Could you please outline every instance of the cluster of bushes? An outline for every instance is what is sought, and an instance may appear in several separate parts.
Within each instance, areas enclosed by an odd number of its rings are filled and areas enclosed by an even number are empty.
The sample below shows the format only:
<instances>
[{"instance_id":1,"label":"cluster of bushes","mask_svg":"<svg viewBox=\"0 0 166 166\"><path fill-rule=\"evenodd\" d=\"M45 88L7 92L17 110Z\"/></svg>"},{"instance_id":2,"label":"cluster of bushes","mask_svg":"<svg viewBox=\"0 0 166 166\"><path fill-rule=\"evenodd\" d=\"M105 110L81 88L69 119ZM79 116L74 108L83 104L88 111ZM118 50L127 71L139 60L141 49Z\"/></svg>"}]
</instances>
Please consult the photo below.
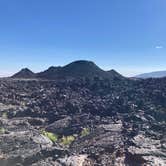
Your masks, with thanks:
<instances>
[{"instance_id":1,"label":"cluster of bushes","mask_svg":"<svg viewBox=\"0 0 166 166\"><path fill-rule=\"evenodd\" d=\"M59 136L53 133L42 130L41 133L43 135L50 139L53 143L57 142L61 144L62 145L67 146L71 145L71 143L75 140L78 135L72 135L66 136L62 135L64 136ZM90 134L90 132L89 128L83 128L79 136L82 137L84 137Z\"/></svg>"}]
</instances>

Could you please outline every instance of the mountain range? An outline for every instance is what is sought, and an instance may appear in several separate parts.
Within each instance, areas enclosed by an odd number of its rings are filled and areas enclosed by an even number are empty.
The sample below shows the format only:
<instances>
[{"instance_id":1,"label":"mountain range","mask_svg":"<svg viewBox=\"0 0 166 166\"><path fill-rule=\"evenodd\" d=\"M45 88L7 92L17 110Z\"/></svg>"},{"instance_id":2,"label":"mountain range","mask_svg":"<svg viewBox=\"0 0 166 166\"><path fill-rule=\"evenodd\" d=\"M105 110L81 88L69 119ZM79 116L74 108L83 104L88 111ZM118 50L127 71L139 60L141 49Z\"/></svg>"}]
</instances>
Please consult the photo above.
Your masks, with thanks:
<instances>
[{"instance_id":1,"label":"mountain range","mask_svg":"<svg viewBox=\"0 0 166 166\"><path fill-rule=\"evenodd\" d=\"M166 71L153 71L155 72L145 73L135 76L138 78L157 78L166 77Z\"/></svg>"},{"instance_id":2,"label":"mountain range","mask_svg":"<svg viewBox=\"0 0 166 166\"><path fill-rule=\"evenodd\" d=\"M26 68L21 69L21 70L12 76L11 78L17 78L34 79L45 79L49 80L64 79L83 78L92 78L97 77L107 79L111 79L109 80L116 79L122 79L126 78L124 77L116 71L112 69L113 70L106 71L97 66L94 62L90 61L82 60L78 60L64 66L57 66L59 67L53 66L49 67L47 70L37 73L32 72L30 69ZM166 71L154 71L156 72L145 73L138 75L137 75L133 78L140 78L144 79L149 78L159 78L166 77Z\"/></svg>"},{"instance_id":3,"label":"mountain range","mask_svg":"<svg viewBox=\"0 0 166 166\"><path fill-rule=\"evenodd\" d=\"M17 73L12 76L12 78L34 78L49 79L53 80L58 79L65 79L80 78L84 78L84 77L88 78L92 78L96 77L108 79L124 79L124 77L120 74L114 70L105 71L98 67L94 62L83 60L78 60L80 61L75 61L69 64L62 67L56 67L52 66L47 69L47 70L37 73L33 73L30 69L26 68L25 68L21 70Z\"/></svg>"}]
</instances>

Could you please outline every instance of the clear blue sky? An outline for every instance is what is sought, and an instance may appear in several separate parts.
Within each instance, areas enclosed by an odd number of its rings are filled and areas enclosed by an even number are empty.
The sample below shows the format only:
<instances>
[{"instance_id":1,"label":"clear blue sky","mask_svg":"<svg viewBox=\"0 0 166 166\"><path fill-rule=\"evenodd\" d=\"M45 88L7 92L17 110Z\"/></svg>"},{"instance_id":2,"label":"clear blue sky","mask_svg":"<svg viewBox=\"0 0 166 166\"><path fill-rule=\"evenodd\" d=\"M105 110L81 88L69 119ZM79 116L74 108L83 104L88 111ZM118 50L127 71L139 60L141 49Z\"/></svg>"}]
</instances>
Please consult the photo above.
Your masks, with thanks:
<instances>
[{"instance_id":1,"label":"clear blue sky","mask_svg":"<svg viewBox=\"0 0 166 166\"><path fill-rule=\"evenodd\" d=\"M102 68L108 70L113 68L125 75L133 75L139 73L157 70L166 70L166 0L0 0L0 75L7 75L15 72L24 67L28 67L36 72L42 70L43 70L52 65L64 65L74 60L83 59L91 60L93 61Z\"/></svg>"}]
</instances>

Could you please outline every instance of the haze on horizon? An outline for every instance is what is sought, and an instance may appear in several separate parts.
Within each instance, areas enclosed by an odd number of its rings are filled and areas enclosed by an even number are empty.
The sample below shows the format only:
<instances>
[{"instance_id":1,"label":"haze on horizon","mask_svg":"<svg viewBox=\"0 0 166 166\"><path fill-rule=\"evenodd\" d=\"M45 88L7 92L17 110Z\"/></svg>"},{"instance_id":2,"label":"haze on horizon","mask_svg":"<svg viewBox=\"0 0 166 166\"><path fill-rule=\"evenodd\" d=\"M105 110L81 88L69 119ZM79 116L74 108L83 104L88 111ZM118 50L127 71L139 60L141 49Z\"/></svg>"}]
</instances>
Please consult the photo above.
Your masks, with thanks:
<instances>
[{"instance_id":1,"label":"haze on horizon","mask_svg":"<svg viewBox=\"0 0 166 166\"><path fill-rule=\"evenodd\" d=\"M84 59L93 61L100 67L105 70L114 69L126 76L133 76L137 74L149 72L153 71L166 70L166 55L165 57L166 49L166 0L141 0L137 1L129 0L124 1L120 0L112 1L114 0L90 0L79 1L77 0L63 0L59 1L51 0L46 1L42 0L31 0L25 1L19 0L15 1L11 0L1 0L0 3L0 60L0 76L8 76L13 74L22 68L27 67L33 71L38 72L44 70L50 66L62 66L76 60Z\"/></svg>"}]
</instances>

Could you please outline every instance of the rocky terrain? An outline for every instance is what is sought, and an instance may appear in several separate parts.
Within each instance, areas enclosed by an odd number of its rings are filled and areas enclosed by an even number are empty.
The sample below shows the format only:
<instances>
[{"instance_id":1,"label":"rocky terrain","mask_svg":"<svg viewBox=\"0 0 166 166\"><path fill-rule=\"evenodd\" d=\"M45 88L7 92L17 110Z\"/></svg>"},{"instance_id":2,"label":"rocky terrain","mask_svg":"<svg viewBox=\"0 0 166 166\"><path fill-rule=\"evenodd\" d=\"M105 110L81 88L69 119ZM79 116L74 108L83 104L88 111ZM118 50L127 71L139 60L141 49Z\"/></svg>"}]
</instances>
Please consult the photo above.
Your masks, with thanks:
<instances>
[{"instance_id":1,"label":"rocky terrain","mask_svg":"<svg viewBox=\"0 0 166 166\"><path fill-rule=\"evenodd\" d=\"M35 74L28 70L29 75L36 79L31 79L26 77L27 70L23 72L23 76L8 78L0 80L0 166L97 166L162 166L166 165L166 78L138 80L130 79L125 78L113 70L107 72L100 69L93 64L88 62L88 66L81 62L71 64L64 67L52 67L48 70L41 73ZM79 72L77 65L82 66ZM60 73L65 75L60 78Z\"/></svg>"}]
</instances>

